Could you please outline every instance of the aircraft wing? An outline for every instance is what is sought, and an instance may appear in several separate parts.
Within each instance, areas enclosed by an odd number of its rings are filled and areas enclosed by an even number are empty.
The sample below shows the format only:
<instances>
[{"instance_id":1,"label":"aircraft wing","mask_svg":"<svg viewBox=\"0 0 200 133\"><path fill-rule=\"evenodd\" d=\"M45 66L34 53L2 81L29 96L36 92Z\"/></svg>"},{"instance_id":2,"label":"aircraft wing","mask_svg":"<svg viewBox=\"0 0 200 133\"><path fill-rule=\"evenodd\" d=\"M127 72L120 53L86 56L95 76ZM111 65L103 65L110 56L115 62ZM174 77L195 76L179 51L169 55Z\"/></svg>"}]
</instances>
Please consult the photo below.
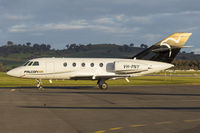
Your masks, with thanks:
<instances>
[{"instance_id":1,"label":"aircraft wing","mask_svg":"<svg viewBox=\"0 0 200 133\"><path fill-rule=\"evenodd\" d=\"M123 78L130 77L130 75L99 75L97 76L93 75L87 76L89 75L80 75L82 76L78 75L77 76L73 76L69 79L80 80L92 80L105 79L105 80L112 79Z\"/></svg>"}]
</instances>

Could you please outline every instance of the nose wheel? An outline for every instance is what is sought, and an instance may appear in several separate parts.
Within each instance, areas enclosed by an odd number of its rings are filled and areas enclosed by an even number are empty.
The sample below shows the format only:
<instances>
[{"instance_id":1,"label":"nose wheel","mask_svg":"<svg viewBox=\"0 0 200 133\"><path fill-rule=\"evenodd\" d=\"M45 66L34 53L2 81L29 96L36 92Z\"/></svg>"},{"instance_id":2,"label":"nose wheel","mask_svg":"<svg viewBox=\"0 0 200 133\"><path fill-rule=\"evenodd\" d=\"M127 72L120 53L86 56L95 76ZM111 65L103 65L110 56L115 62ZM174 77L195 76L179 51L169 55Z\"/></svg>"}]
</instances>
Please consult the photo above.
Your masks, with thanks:
<instances>
[{"instance_id":1,"label":"nose wheel","mask_svg":"<svg viewBox=\"0 0 200 133\"><path fill-rule=\"evenodd\" d=\"M42 82L41 79L36 79L37 83L37 87L39 90L43 90Z\"/></svg>"},{"instance_id":2,"label":"nose wheel","mask_svg":"<svg viewBox=\"0 0 200 133\"><path fill-rule=\"evenodd\" d=\"M107 90L108 88L108 86L106 82L104 81L106 80L98 80L97 85L99 86L97 87L103 90Z\"/></svg>"}]
</instances>

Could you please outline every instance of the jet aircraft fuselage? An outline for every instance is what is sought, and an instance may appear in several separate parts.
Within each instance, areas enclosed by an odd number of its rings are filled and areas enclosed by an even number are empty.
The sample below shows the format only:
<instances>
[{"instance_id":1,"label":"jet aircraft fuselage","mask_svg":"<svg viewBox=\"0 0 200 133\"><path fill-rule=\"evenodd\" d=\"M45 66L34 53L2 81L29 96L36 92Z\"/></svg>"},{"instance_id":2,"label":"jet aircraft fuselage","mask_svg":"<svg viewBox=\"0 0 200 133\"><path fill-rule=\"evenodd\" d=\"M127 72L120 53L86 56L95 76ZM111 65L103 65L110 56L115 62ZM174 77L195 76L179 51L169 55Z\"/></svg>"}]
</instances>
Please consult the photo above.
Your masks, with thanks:
<instances>
[{"instance_id":1,"label":"jet aircraft fuselage","mask_svg":"<svg viewBox=\"0 0 200 133\"><path fill-rule=\"evenodd\" d=\"M187 41L191 35L191 33L175 33L170 36L160 41L154 45L132 57L131 59L109 58L39 58L30 60L22 66L18 67L7 72L8 75L16 77L25 78L37 79L38 83L37 87L41 87L40 79L49 79L50 81L54 79L92 80L97 80L97 83L100 89L107 89L108 85L104 82L107 80L112 79L125 78L128 82L128 77L140 76L146 74L157 72L170 68L173 66L171 63L176 56Z\"/></svg>"}]
</instances>

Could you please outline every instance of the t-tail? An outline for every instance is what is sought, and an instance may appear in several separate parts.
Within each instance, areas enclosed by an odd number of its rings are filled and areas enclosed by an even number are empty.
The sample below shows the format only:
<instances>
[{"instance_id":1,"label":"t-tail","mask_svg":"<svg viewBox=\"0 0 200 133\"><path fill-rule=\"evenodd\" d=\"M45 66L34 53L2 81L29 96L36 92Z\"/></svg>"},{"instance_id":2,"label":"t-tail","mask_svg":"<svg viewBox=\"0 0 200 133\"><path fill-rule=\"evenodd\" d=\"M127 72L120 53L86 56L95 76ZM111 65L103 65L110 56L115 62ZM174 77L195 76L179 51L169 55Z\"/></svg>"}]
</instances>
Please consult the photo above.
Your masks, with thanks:
<instances>
[{"instance_id":1,"label":"t-tail","mask_svg":"<svg viewBox=\"0 0 200 133\"><path fill-rule=\"evenodd\" d=\"M171 63L177 55L179 53L180 49L184 47L184 45L187 41L191 35L193 33L175 33L160 41L154 45L143 51L139 53L133 57L132 58L148 60L164 62L169 63Z\"/></svg>"}]
</instances>

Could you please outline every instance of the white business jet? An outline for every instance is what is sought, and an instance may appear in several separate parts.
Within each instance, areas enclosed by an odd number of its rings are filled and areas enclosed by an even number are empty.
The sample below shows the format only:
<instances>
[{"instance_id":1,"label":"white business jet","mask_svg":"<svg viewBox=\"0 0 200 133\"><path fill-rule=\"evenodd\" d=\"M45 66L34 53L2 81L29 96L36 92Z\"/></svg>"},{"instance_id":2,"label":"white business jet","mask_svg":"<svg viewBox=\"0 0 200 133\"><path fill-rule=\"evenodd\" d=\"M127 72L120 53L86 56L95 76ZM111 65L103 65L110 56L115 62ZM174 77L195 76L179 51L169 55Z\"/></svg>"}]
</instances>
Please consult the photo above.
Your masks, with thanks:
<instances>
[{"instance_id":1,"label":"white business jet","mask_svg":"<svg viewBox=\"0 0 200 133\"><path fill-rule=\"evenodd\" d=\"M13 69L7 72L8 75L21 78L28 78L37 80L37 87L42 88L41 79L48 79L51 83L53 79L81 80L97 80L97 84L100 89L107 89L108 87L106 80L123 78L127 80L127 83L129 77L139 76L167 69L174 66L170 64L179 52L191 35L191 33L175 33L170 36L166 38L138 54L130 59L112 58L53 58L41 58L33 59L28 61L23 65L19 67Z\"/></svg>"}]
</instances>

